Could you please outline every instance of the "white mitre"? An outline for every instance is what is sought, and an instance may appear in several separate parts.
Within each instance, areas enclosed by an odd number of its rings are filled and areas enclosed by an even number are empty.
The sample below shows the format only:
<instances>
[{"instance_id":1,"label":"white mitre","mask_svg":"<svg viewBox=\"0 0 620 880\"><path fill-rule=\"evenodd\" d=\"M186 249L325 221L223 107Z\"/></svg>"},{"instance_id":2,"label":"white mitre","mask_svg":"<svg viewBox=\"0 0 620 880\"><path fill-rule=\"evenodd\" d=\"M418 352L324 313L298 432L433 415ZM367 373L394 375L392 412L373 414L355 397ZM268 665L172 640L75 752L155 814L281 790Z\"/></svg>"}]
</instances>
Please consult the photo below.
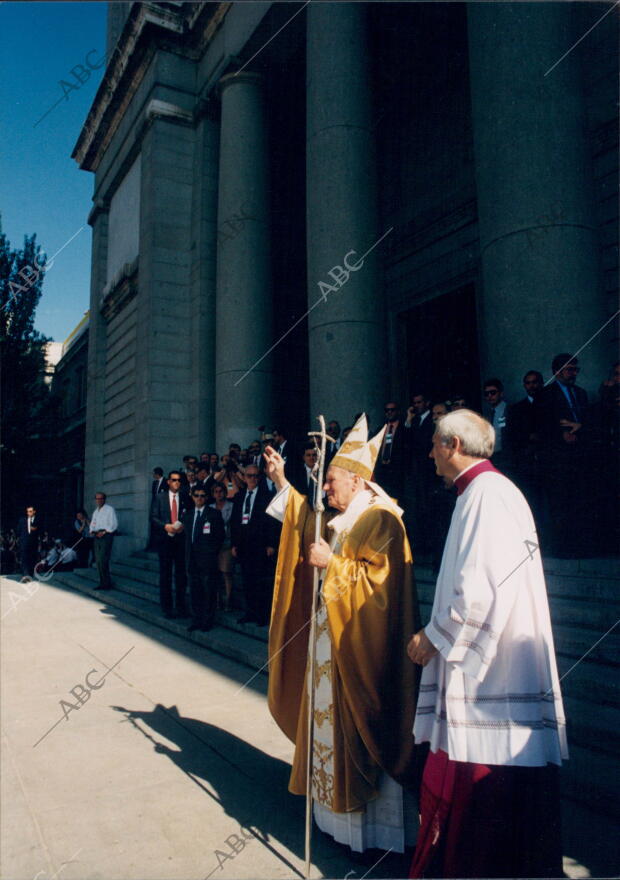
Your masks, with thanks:
<instances>
[{"instance_id":1,"label":"white mitre","mask_svg":"<svg viewBox=\"0 0 620 880\"><path fill-rule=\"evenodd\" d=\"M359 418L330 463L330 467L339 467L362 478L366 486L384 502L386 506L398 515L402 516L403 511L389 495L376 483L372 481L373 472L386 430L386 425L370 440L368 440L368 425L365 412Z\"/></svg>"}]
</instances>

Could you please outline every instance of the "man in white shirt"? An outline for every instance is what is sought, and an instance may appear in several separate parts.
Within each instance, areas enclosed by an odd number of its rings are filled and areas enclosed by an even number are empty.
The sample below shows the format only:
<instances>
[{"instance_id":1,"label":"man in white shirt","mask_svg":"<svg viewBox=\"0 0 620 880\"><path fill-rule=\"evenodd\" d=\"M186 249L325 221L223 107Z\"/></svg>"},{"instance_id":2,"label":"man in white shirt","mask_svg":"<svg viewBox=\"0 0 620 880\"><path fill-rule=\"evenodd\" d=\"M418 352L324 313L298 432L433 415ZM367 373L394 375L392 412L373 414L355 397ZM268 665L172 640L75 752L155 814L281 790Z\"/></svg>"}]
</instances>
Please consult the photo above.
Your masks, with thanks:
<instances>
[{"instance_id":1,"label":"man in white shirt","mask_svg":"<svg viewBox=\"0 0 620 880\"><path fill-rule=\"evenodd\" d=\"M99 585L94 589L101 590L107 590L112 589L110 570L110 561L114 534L118 528L118 523L116 513L113 507L106 503L106 494L102 492L96 492L95 499L97 505L92 515L90 525L90 533L93 538L94 553L99 577Z\"/></svg>"},{"instance_id":2,"label":"man in white shirt","mask_svg":"<svg viewBox=\"0 0 620 880\"><path fill-rule=\"evenodd\" d=\"M464 408L438 419L431 454L438 474L456 486L458 495L440 567L430 623L413 636L407 648L411 660L423 667L414 731L415 742L431 742L420 793L422 822L410 877L562 877L558 776L558 766L568 756L564 715L557 671L546 590L536 530L529 506L518 488L490 464L495 435L492 425L477 414Z\"/></svg>"}]
</instances>

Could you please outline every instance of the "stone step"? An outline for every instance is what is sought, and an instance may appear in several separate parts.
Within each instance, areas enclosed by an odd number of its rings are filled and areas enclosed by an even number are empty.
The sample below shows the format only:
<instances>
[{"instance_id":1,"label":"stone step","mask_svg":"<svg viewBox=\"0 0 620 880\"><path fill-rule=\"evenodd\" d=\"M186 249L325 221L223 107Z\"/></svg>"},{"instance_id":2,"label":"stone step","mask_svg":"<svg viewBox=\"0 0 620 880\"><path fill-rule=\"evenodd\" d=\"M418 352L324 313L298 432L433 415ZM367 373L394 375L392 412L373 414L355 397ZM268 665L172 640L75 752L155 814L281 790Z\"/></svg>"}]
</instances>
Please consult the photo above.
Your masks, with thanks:
<instances>
[{"instance_id":1,"label":"stone step","mask_svg":"<svg viewBox=\"0 0 620 880\"><path fill-rule=\"evenodd\" d=\"M145 554L145 558L122 557L112 561L119 565L127 567L129 569L136 569L152 571L157 573L159 570L159 562L157 556L151 558L152 554Z\"/></svg>"},{"instance_id":2,"label":"stone step","mask_svg":"<svg viewBox=\"0 0 620 880\"><path fill-rule=\"evenodd\" d=\"M160 612L159 597L159 587L151 584L120 575L115 575L113 579L114 589L112 593L125 594L150 603ZM218 625L266 643L268 639L268 627L258 627L254 624L240 624L236 618L241 616L240 612L224 612L218 611L216 617ZM79 577L83 577L91 587L98 584L98 577L95 569L76 569L74 574ZM112 564L111 569L113 576L115 573L115 564ZM96 591L98 596L102 595L102 591Z\"/></svg>"},{"instance_id":3,"label":"stone step","mask_svg":"<svg viewBox=\"0 0 620 880\"><path fill-rule=\"evenodd\" d=\"M158 554L154 551L149 551L139 550L133 552L130 557L125 558L132 559L137 559L158 562Z\"/></svg>"},{"instance_id":4,"label":"stone step","mask_svg":"<svg viewBox=\"0 0 620 880\"><path fill-rule=\"evenodd\" d=\"M549 557L543 557L543 567L546 578L568 578L600 580L602 581L609 580L620 582L620 557L584 559L561 559ZM416 577L426 581L436 580L436 576L424 558L416 561L414 557L414 565Z\"/></svg>"},{"instance_id":5,"label":"stone step","mask_svg":"<svg viewBox=\"0 0 620 880\"><path fill-rule=\"evenodd\" d=\"M543 557L543 566L546 573L567 576L579 576L588 578L593 577L620 579L620 557L603 557L584 559L564 559L549 557Z\"/></svg>"},{"instance_id":6,"label":"stone step","mask_svg":"<svg viewBox=\"0 0 620 880\"><path fill-rule=\"evenodd\" d=\"M603 634L615 621L620 619L620 601L613 600L589 599L557 598L550 595L549 604L552 625L573 626L587 631L591 630ZM422 589L419 593L420 603L420 609L424 623L429 620L432 606L431 594Z\"/></svg>"},{"instance_id":7,"label":"stone step","mask_svg":"<svg viewBox=\"0 0 620 880\"><path fill-rule=\"evenodd\" d=\"M81 573L55 573L54 580L79 591L99 601L127 612L182 637L202 645L206 648L243 664L266 675L267 671L267 656L266 633L262 633L257 626L236 624L233 628L227 625L217 625L208 632L188 632L189 618L170 620L162 616L160 609L151 602L140 597L117 588L110 591L95 591L93 579L81 577Z\"/></svg>"},{"instance_id":8,"label":"stone step","mask_svg":"<svg viewBox=\"0 0 620 880\"><path fill-rule=\"evenodd\" d=\"M617 793L618 781L620 773L620 762L617 757L613 760L607 755L582 746L569 744L569 760L563 764L561 775L561 788L562 796L605 816L612 819L620 820L620 810Z\"/></svg>"},{"instance_id":9,"label":"stone step","mask_svg":"<svg viewBox=\"0 0 620 880\"><path fill-rule=\"evenodd\" d=\"M580 699L571 697L564 691L563 700L567 726L567 733L569 748L575 745L581 748L589 749L609 755L620 770L620 708L613 706L607 706L597 705L595 711L585 712L583 703Z\"/></svg>"},{"instance_id":10,"label":"stone step","mask_svg":"<svg viewBox=\"0 0 620 880\"><path fill-rule=\"evenodd\" d=\"M609 706L620 708L620 675L613 675L613 670L606 669L597 663L589 663L588 659L575 665L575 659L560 654L557 658L558 670L561 681L561 690L564 698L572 698L595 704L598 710L599 706Z\"/></svg>"},{"instance_id":11,"label":"stone step","mask_svg":"<svg viewBox=\"0 0 620 880\"><path fill-rule=\"evenodd\" d=\"M155 569L144 567L119 560L120 561L111 563L111 571L113 575L117 575L123 579L128 579L158 587L159 581L159 568L156 564ZM145 562L145 565L151 565L151 562Z\"/></svg>"}]
</instances>

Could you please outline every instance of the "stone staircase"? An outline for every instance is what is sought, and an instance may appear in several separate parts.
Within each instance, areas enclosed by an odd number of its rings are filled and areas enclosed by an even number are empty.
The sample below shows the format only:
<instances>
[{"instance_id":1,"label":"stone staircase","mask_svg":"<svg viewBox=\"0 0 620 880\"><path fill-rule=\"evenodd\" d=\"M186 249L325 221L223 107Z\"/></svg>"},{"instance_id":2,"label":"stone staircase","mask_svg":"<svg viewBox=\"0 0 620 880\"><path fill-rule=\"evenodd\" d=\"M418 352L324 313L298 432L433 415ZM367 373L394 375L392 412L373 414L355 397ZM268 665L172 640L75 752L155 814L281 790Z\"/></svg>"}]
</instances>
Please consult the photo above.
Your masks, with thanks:
<instances>
[{"instance_id":1,"label":"stone staircase","mask_svg":"<svg viewBox=\"0 0 620 880\"><path fill-rule=\"evenodd\" d=\"M610 817L620 817L617 795L620 767L620 559L563 560L547 558L544 563L560 675L567 719L570 759L562 772L564 797ZM97 577L95 568L55 574L54 581L64 584L227 657L267 675L267 628L237 623L237 614L218 612L217 626L209 632L187 632L188 619L167 621L160 613L158 587L158 562L155 553L136 552L131 557L115 560L111 567L115 589L108 593L95 591ZM429 619L435 583L429 566L417 563L416 576L423 624ZM618 626L608 633L618 620Z\"/></svg>"},{"instance_id":2,"label":"stone staircase","mask_svg":"<svg viewBox=\"0 0 620 880\"><path fill-rule=\"evenodd\" d=\"M241 624L237 622L238 613L217 612L217 626L208 632L195 631L188 634L189 618L177 619L166 619L161 612L159 601L159 567L156 553L137 551L129 557L114 560L111 565L111 572L114 589L109 592L94 590L99 583L96 568L77 569L72 573L56 573L53 580L83 592L115 608L122 610L227 657L267 675L267 645L268 629L251 624Z\"/></svg>"}]
</instances>

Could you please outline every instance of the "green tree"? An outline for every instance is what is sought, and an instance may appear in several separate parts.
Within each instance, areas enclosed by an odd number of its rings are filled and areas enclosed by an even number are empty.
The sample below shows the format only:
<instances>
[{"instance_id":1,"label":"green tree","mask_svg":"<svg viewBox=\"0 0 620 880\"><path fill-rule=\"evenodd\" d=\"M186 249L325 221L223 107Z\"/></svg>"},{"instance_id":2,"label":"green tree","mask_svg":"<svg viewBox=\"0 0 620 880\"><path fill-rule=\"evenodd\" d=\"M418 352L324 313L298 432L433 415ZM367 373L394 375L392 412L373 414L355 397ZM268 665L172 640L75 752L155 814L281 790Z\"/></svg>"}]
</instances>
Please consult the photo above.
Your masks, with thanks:
<instances>
[{"instance_id":1,"label":"green tree","mask_svg":"<svg viewBox=\"0 0 620 880\"><path fill-rule=\"evenodd\" d=\"M6 235L0 230L0 345L1 375L0 379L2 432L1 447L3 522L8 523L15 517L16 505L23 505L24 499L17 496L18 491L23 493L24 482L40 437L51 434L54 409L48 385L45 382L45 345L50 340L34 329L35 314L41 295L46 264L35 235L25 237L23 249L12 249Z\"/></svg>"}]
</instances>

